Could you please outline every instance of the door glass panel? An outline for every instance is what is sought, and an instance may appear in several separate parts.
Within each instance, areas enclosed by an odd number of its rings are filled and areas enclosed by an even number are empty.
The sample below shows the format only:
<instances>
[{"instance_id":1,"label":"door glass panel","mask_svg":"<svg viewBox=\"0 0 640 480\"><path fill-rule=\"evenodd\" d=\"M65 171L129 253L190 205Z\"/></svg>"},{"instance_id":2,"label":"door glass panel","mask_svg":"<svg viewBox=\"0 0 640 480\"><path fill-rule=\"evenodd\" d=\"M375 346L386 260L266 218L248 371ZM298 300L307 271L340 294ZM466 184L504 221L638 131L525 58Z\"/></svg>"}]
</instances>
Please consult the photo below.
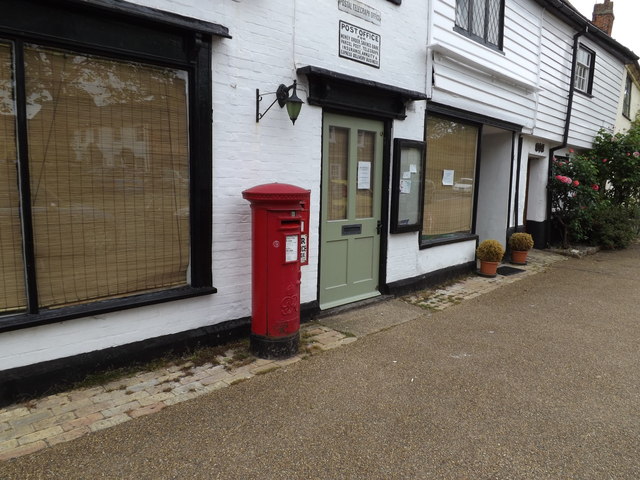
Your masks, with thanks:
<instances>
[{"instance_id":1,"label":"door glass panel","mask_svg":"<svg viewBox=\"0 0 640 480\"><path fill-rule=\"evenodd\" d=\"M3 275L3 282L0 287L0 312L23 310L26 304L23 259L19 196L17 173L17 151L16 146L14 81L12 63L12 50L10 45L0 43L0 270Z\"/></svg>"},{"instance_id":2,"label":"door glass panel","mask_svg":"<svg viewBox=\"0 0 640 480\"><path fill-rule=\"evenodd\" d=\"M347 218L348 190L348 164L349 142L349 129L331 126L329 128L329 184L328 207L328 220L342 220Z\"/></svg>"},{"instance_id":3,"label":"door glass panel","mask_svg":"<svg viewBox=\"0 0 640 480\"><path fill-rule=\"evenodd\" d=\"M356 208L356 218L366 218L373 217L373 187L376 132L370 131L358 130L358 139L357 158L358 172L357 185Z\"/></svg>"}]
</instances>

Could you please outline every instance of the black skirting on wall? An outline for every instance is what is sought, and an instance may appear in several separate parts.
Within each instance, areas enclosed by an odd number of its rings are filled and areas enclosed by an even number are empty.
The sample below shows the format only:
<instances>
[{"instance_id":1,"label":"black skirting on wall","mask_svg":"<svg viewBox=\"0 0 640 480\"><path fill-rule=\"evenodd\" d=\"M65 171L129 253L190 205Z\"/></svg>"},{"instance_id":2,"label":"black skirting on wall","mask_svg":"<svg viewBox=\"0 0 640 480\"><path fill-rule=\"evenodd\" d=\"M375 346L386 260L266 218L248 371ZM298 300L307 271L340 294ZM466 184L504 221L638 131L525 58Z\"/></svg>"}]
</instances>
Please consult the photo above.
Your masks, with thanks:
<instances>
[{"instance_id":1,"label":"black skirting on wall","mask_svg":"<svg viewBox=\"0 0 640 480\"><path fill-rule=\"evenodd\" d=\"M143 363L170 354L180 355L200 347L221 345L249 336L251 320L248 316L240 319L169 335L144 340L124 345L7 370L0 372L0 407L31 398L71 388L73 384L82 380L91 374ZM308 321L319 309L316 301L301 305L301 321Z\"/></svg>"},{"instance_id":2,"label":"black skirting on wall","mask_svg":"<svg viewBox=\"0 0 640 480\"><path fill-rule=\"evenodd\" d=\"M476 269L476 262L473 261L446 268L407 279L401 280L387 284L384 294L405 295L423 289L437 286L462 275L472 272Z\"/></svg>"}]
</instances>

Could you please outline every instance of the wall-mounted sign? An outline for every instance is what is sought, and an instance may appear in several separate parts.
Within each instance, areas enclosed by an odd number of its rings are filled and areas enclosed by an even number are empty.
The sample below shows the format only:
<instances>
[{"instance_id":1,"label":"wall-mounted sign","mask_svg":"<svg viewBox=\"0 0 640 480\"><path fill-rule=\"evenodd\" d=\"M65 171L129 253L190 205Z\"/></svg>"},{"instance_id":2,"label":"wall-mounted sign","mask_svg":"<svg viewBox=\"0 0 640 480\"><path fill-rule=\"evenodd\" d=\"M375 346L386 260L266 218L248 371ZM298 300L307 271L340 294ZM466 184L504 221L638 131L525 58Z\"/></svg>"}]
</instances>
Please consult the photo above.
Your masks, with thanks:
<instances>
[{"instance_id":1,"label":"wall-mounted sign","mask_svg":"<svg viewBox=\"0 0 640 480\"><path fill-rule=\"evenodd\" d=\"M381 12L378 10L356 0L338 0L338 6L339 10L343 11L362 19L370 22L376 25L381 25Z\"/></svg>"},{"instance_id":2,"label":"wall-mounted sign","mask_svg":"<svg viewBox=\"0 0 640 480\"><path fill-rule=\"evenodd\" d=\"M380 35L370 31L340 20L339 23L339 57L346 58L361 63L380 68Z\"/></svg>"},{"instance_id":3,"label":"wall-mounted sign","mask_svg":"<svg viewBox=\"0 0 640 480\"><path fill-rule=\"evenodd\" d=\"M536 143L535 146L535 151L539 153L543 153L545 149L545 144L543 143Z\"/></svg>"}]
</instances>

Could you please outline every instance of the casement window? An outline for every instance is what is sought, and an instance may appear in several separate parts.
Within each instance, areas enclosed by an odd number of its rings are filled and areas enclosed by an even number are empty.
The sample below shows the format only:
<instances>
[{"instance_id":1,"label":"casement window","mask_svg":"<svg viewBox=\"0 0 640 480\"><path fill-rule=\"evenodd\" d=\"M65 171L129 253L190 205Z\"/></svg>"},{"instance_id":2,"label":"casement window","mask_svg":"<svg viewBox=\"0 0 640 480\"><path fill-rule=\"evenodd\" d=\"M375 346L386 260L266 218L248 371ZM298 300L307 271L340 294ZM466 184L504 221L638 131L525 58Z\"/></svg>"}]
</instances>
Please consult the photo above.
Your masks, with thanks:
<instances>
[{"instance_id":1,"label":"casement window","mask_svg":"<svg viewBox=\"0 0 640 480\"><path fill-rule=\"evenodd\" d=\"M439 116L429 115L426 122L426 162L424 180L424 201L421 244L435 239L452 238L473 232L474 199L476 180L476 167L480 129L475 125Z\"/></svg>"},{"instance_id":2,"label":"casement window","mask_svg":"<svg viewBox=\"0 0 640 480\"><path fill-rule=\"evenodd\" d=\"M582 93L591 94L592 88L595 59L595 53L582 45L580 45L577 52L574 81L574 88Z\"/></svg>"},{"instance_id":3,"label":"casement window","mask_svg":"<svg viewBox=\"0 0 640 480\"><path fill-rule=\"evenodd\" d=\"M147 24L128 24L119 11L117 18L90 10L65 11L37 0L21 0L24 13L0 22L0 275L0 328L18 327L212 292L210 264L211 153L210 36ZM30 20L35 12L53 20L47 24Z\"/></svg>"},{"instance_id":4,"label":"casement window","mask_svg":"<svg viewBox=\"0 0 640 480\"><path fill-rule=\"evenodd\" d=\"M631 75L627 74L625 82L625 86L623 102L623 106L622 113L627 119L631 119L631 102L632 82Z\"/></svg>"},{"instance_id":5,"label":"casement window","mask_svg":"<svg viewBox=\"0 0 640 480\"><path fill-rule=\"evenodd\" d=\"M501 50L503 45L504 9L504 0L457 0L456 5L455 30L468 36L479 42Z\"/></svg>"}]
</instances>

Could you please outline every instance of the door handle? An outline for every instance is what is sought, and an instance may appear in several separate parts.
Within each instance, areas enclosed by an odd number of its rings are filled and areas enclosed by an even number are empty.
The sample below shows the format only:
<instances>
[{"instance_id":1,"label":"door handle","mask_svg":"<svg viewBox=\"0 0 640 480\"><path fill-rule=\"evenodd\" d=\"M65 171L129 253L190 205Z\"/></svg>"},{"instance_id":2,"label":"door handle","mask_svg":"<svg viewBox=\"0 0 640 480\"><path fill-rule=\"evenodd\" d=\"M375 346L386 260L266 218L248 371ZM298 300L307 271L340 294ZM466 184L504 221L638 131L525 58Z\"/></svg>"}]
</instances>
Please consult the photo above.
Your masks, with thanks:
<instances>
[{"instance_id":1,"label":"door handle","mask_svg":"<svg viewBox=\"0 0 640 480\"><path fill-rule=\"evenodd\" d=\"M381 220L378 220L377 223L377 234L381 234L382 228L382 224Z\"/></svg>"}]
</instances>

